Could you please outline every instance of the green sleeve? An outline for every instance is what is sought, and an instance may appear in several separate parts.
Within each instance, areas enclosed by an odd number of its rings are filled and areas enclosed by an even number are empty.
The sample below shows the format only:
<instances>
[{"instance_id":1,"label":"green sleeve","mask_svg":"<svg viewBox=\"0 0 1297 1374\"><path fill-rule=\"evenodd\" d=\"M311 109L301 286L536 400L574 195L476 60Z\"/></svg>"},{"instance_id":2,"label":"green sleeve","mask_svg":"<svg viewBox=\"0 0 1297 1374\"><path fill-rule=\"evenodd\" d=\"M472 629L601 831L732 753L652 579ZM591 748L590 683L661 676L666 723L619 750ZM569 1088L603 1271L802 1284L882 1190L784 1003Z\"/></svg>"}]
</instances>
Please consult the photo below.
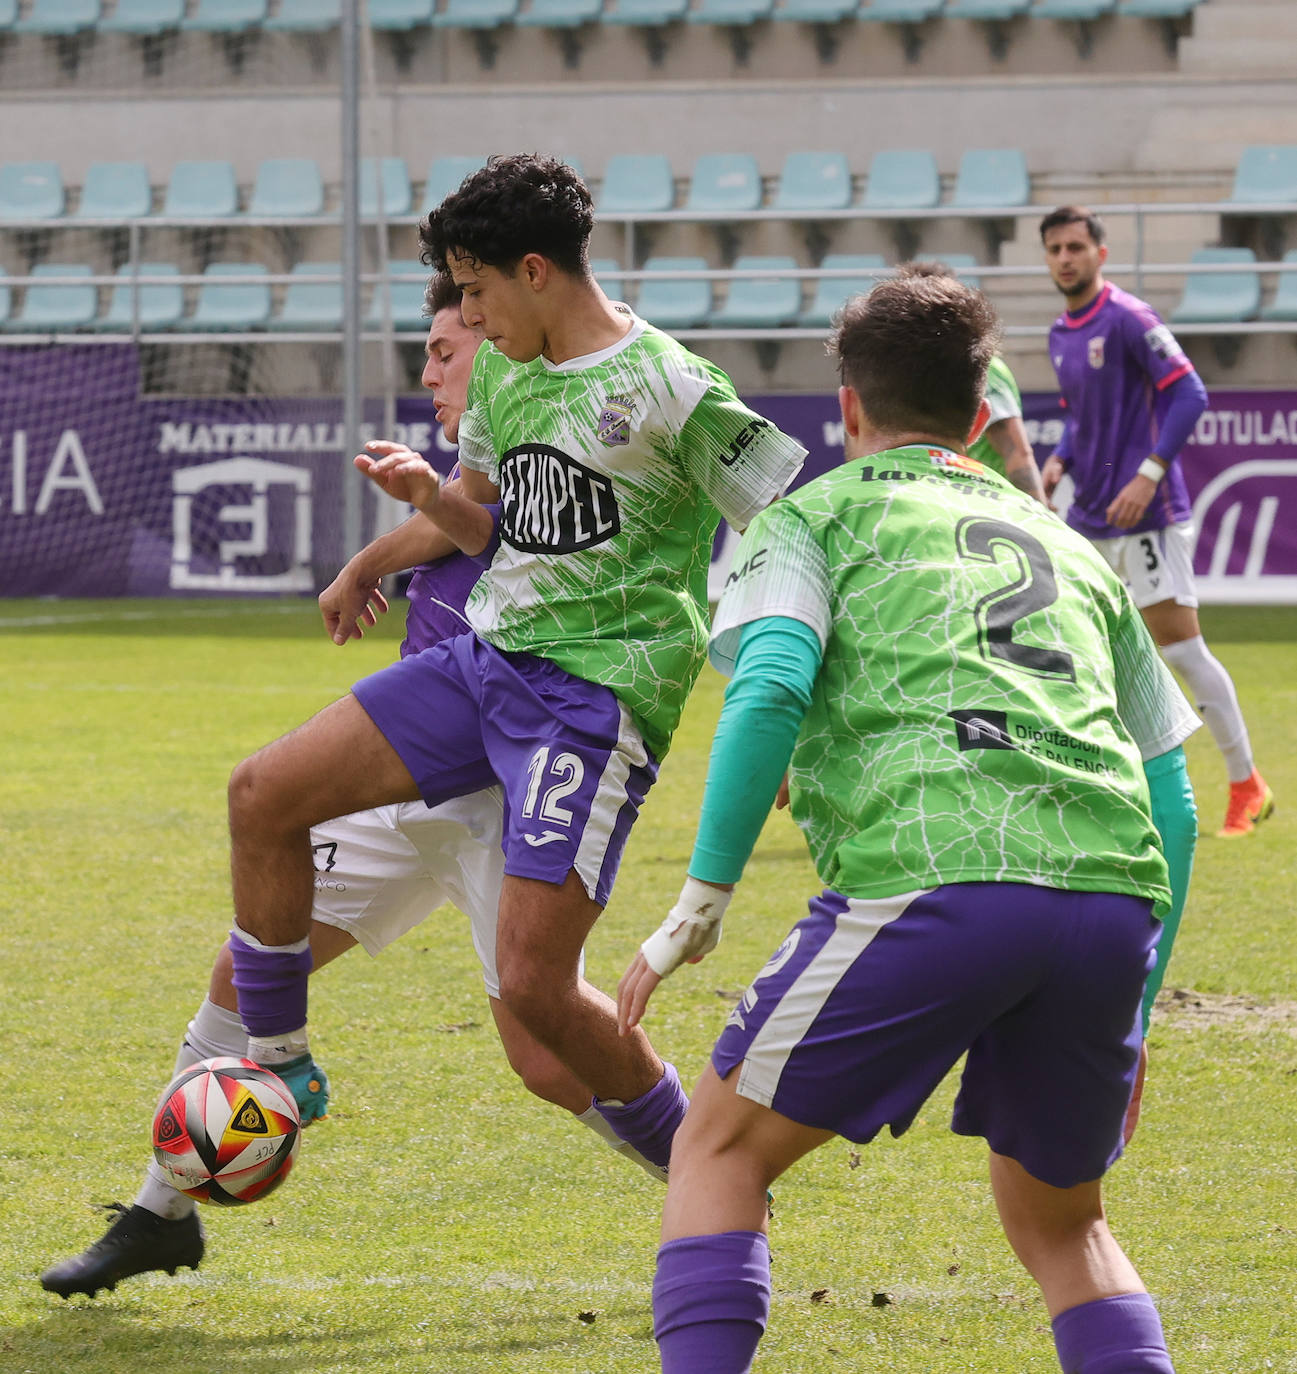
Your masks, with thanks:
<instances>
[{"instance_id":1,"label":"green sleeve","mask_svg":"<svg viewBox=\"0 0 1297 1374\"><path fill-rule=\"evenodd\" d=\"M1197 835L1197 812L1183 749L1178 746L1146 762L1144 769L1150 792L1153 820L1159 833L1170 874L1171 906L1161 919L1163 927L1155 965L1147 980L1142 1009L1144 1031L1147 1036L1153 1002L1161 986L1185 905Z\"/></svg>"}]
</instances>

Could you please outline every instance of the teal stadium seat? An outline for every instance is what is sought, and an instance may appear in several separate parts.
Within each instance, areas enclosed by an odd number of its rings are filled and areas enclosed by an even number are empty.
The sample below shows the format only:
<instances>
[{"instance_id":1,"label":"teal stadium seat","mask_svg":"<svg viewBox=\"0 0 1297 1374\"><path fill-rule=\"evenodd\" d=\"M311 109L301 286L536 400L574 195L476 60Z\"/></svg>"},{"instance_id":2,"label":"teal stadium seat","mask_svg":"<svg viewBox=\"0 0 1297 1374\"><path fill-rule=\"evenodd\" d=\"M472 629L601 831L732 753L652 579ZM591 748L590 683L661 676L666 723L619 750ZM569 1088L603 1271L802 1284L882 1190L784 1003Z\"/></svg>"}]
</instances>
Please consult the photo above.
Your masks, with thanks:
<instances>
[{"instance_id":1,"label":"teal stadium seat","mask_svg":"<svg viewBox=\"0 0 1297 1374\"><path fill-rule=\"evenodd\" d=\"M928 150L885 150L875 154L870 166L863 205L870 209L915 210L936 207L940 200L940 179L934 155Z\"/></svg>"},{"instance_id":2,"label":"teal stadium seat","mask_svg":"<svg viewBox=\"0 0 1297 1374\"><path fill-rule=\"evenodd\" d=\"M670 274L685 271L705 271L708 263L701 257L650 257L643 265L644 272L656 274L641 280L636 309L639 315L657 327L666 331L700 327L708 320L712 308L712 282L703 278L681 279Z\"/></svg>"},{"instance_id":3,"label":"teal stadium seat","mask_svg":"<svg viewBox=\"0 0 1297 1374\"><path fill-rule=\"evenodd\" d=\"M698 5L687 13L687 22L728 26L746 26L771 17L774 7L774 0L699 0Z\"/></svg>"},{"instance_id":4,"label":"teal stadium seat","mask_svg":"<svg viewBox=\"0 0 1297 1374\"><path fill-rule=\"evenodd\" d=\"M1219 324L1240 322L1254 318L1259 311L1261 294L1259 273L1254 272L1234 273L1199 273L1187 277L1182 298L1170 315L1171 322L1177 324ZM1256 263L1255 253L1249 248L1201 248L1192 253L1190 261L1195 264L1235 264Z\"/></svg>"},{"instance_id":5,"label":"teal stadium seat","mask_svg":"<svg viewBox=\"0 0 1297 1374\"><path fill-rule=\"evenodd\" d=\"M194 14L183 22L184 29L213 33L238 33L258 28L267 16L268 8L267 0L199 0Z\"/></svg>"},{"instance_id":6,"label":"teal stadium seat","mask_svg":"<svg viewBox=\"0 0 1297 1374\"><path fill-rule=\"evenodd\" d=\"M820 267L827 270L852 271L852 276L822 277L816 281L811 303L801 316L799 322L805 328L830 328L834 314L848 298L868 293L888 269L885 259L878 254L829 254L822 259Z\"/></svg>"},{"instance_id":7,"label":"teal stadium seat","mask_svg":"<svg viewBox=\"0 0 1297 1374\"><path fill-rule=\"evenodd\" d=\"M685 206L686 210L716 212L742 212L759 208L762 200L762 181L755 158L749 154L727 153L702 154L695 162Z\"/></svg>"},{"instance_id":8,"label":"teal stadium seat","mask_svg":"<svg viewBox=\"0 0 1297 1374\"><path fill-rule=\"evenodd\" d=\"M566 28L597 21L600 16L603 0L532 0L530 7L518 15L515 22L520 26Z\"/></svg>"},{"instance_id":9,"label":"teal stadium seat","mask_svg":"<svg viewBox=\"0 0 1297 1374\"><path fill-rule=\"evenodd\" d=\"M853 16L858 7L858 0L784 0L782 6L774 11L774 18L778 20L820 24L835 23Z\"/></svg>"},{"instance_id":10,"label":"teal stadium seat","mask_svg":"<svg viewBox=\"0 0 1297 1374\"><path fill-rule=\"evenodd\" d=\"M947 0L944 17L965 19L995 23L1005 22L1027 12L1031 0Z\"/></svg>"},{"instance_id":11,"label":"teal stadium seat","mask_svg":"<svg viewBox=\"0 0 1297 1374\"><path fill-rule=\"evenodd\" d=\"M436 158L430 165L426 181L421 213L426 214L437 207L450 194L457 190L465 178L485 165L487 158L463 155L451 155Z\"/></svg>"},{"instance_id":12,"label":"teal stadium seat","mask_svg":"<svg viewBox=\"0 0 1297 1374\"><path fill-rule=\"evenodd\" d=\"M176 327L181 321L184 311L184 290L178 281L174 283L145 284L138 286L138 321L141 332L158 332ZM130 332L132 325L132 267L126 263L117 272L118 281L112 288L107 311L93 322L95 329L106 332ZM138 272L140 277L156 276L179 277L177 264L165 262L140 262Z\"/></svg>"},{"instance_id":13,"label":"teal stadium seat","mask_svg":"<svg viewBox=\"0 0 1297 1374\"><path fill-rule=\"evenodd\" d=\"M280 0L279 9L264 22L263 27L269 31L308 33L324 32L338 27L341 19L341 0Z\"/></svg>"},{"instance_id":14,"label":"teal stadium seat","mask_svg":"<svg viewBox=\"0 0 1297 1374\"><path fill-rule=\"evenodd\" d=\"M672 210L675 203L675 188L669 159L663 154L615 154L607 161L596 201L597 212L601 214L629 214Z\"/></svg>"},{"instance_id":15,"label":"teal stadium seat","mask_svg":"<svg viewBox=\"0 0 1297 1374\"><path fill-rule=\"evenodd\" d=\"M728 294L723 305L712 313L710 322L714 327L739 329L752 328L778 328L795 323L801 311L802 287L798 277L731 278ZM791 256L745 256L736 259L732 266L735 271L797 270L798 264Z\"/></svg>"},{"instance_id":16,"label":"teal stadium seat","mask_svg":"<svg viewBox=\"0 0 1297 1374\"><path fill-rule=\"evenodd\" d=\"M840 152L794 152L789 154L784 163L773 204L776 209L787 211L807 211L848 208L852 197L852 179L846 156Z\"/></svg>"},{"instance_id":17,"label":"teal stadium seat","mask_svg":"<svg viewBox=\"0 0 1297 1374\"><path fill-rule=\"evenodd\" d=\"M1118 10L1120 14L1143 18L1160 19L1174 19L1186 17L1197 7L1201 0L1122 0Z\"/></svg>"},{"instance_id":18,"label":"teal stadium seat","mask_svg":"<svg viewBox=\"0 0 1297 1374\"><path fill-rule=\"evenodd\" d=\"M124 221L148 215L152 207L152 195L147 166L140 162L95 162L87 169L76 217Z\"/></svg>"},{"instance_id":19,"label":"teal stadium seat","mask_svg":"<svg viewBox=\"0 0 1297 1374\"><path fill-rule=\"evenodd\" d=\"M926 260L940 261L953 271L963 283L975 289L980 289L981 280L976 271L979 265L973 254L961 253L950 253L932 257Z\"/></svg>"},{"instance_id":20,"label":"teal stadium seat","mask_svg":"<svg viewBox=\"0 0 1297 1374\"><path fill-rule=\"evenodd\" d=\"M0 0L0 31L8 30L12 28L18 16L18 0ZM4 313L0 315L0 322L7 314L7 303ZM7 302L7 287L5 289ZM0 275L3 275L2 269Z\"/></svg>"},{"instance_id":21,"label":"teal stadium seat","mask_svg":"<svg viewBox=\"0 0 1297 1374\"><path fill-rule=\"evenodd\" d=\"M1297 203L1297 145L1253 145L1244 149L1237 165L1233 187L1228 203L1231 207L1264 204Z\"/></svg>"},{"instance_id":22,"label":"teal stadium seat","mask_svg":"<svg viewBox=\"0 0 1297 1374\"><path fill-rule=\"evenodd\" d=\"M1117 0L1037 0L1035 7L1031 12L1032 18L1048 18L1064 21L1087 22L1093 21L1115 11Z\"/></svg>"},{"instance_id":23,"label":"teal stadium seat","mask_svg":"<svg viewBox=\"0 0 1297 1374\"><path fill-rule=\"evenodd\" d=\"M162 212L163 216L208 219L228 218L238 213L238 190L232 163L220 160L185 160L174 165L168 183Z\"/></svg>"},{"instance_id":24,"label":"teal stadium seat","mask_svg":"<svg viewBox=\"0 0 1297 1374\"><path fill-rule=\"evenodd\" d=\"M1024 155L1018 148L1003 149L969 149L961 156L951 202L953 206L970 209L1022 207L1031 203L1030 179Z\"/></svg>"},{"instance_id":25,"label":"teal stadium seat","mask_svg":"<svg viewBox=\"0 0 1297 1374\"><path fill-rule=\"evenodd\" d=\"M423 313L425 292L430 270L418 260L393 259L388 262L388 281L376 284L364 322L367 329L383 328L385 292L390 302L393 331L427 331L429 321ZM409 275L418 279L407 281L391 281L398 275Z\"/></svg>"},{"instance_id":26,"label":"teal stadium seat","mask_svg":"<svg viewBox=\"0 0 1297 1374\"><path fill-rule=\"evenodd\" d=\"M1288 322L1297 321L1297 249L1285 253L1282 260L1285 264L1293 264L1295 270L1279 274L1275 296L1271 302L1262 308L1259 316L1264 320L1279 322Z\"/></svg>"},{"instance_id":27,"label":"teal stadium seat","mask_svg":"<svg viewBox=\"0 0 1297 1374\"><path fill-rule=\"evenodd\" d=\"M442 27L479 28L491 28L512 22L516 16L518 8L518 0L448 0L445 11L435 16L431 22ZM411 0L394 0L401 5L407 5ZM370 0L371 14L371 24L375 1ZM425 8L432 9L430 3Z\"/></svg>"},{"instance_id":28,"label":"teal stadium seat","mask_svg":"<svg viewBox=\"0 0 1297 1374\"><path fill-rule=\"evenodd\" d=\"M319 276L332 275L336 280L328 282L294 281L287 286L280 309L270 321L268 326L276 332L338 331L342 328L344 311L340 262L315 262L298 262L292 269L292 276Z\"/></svg>"},{"instance_id":29,"label":"teal stadium seat","mask_svg":"<svg viewBox=\"0 0 1297 1374\"><path fill-rule=\"evenodd\" d=\"M251 216L293 218L312 217L322 213L324 206L324 187L319 167L313 159L296 157L268 158L260 164L246 212Z\"/></svg>"},{"instance_id":30,"label":"teal stadium seat","mask_svg":"<svg viewBox=\"0 0 1297 1374\"><path fill-rule=\"evenodd\" d=\"M194 312L183 324L185 328L196 331L247 331L265 328L271 314L271 290L267 283L256 281L240 283L223 280L230 277L263 277L267 275L267 268L260 263L226 262L209 264L205 270Z\"/></svg>"},{"instance_id":31,"label":"teal stadium seat","mask_svg":"<svg viewBox=\"0 0 1297 1374\"><path fill-rule=\"evenodd\" d=\"M95 28L101 18L102 6L99 0L33 0L26 17L18 19L13 26L13 32L37 34L48 36L68 36Z\"/></svg>"},{"instance_id":32,"label":"teal stadium seat","mask_svg":"<svg viewBox=\"0 0 1297 1374\"><path fill-rule=\"evenodd\" d=\"M360 168L360 212L363 218L376 218L380 209L385 218L409 214L412 208L413 194L408 170L404 158L397 156L387 156L382 158L362 157Z\"/></svg>"},{"instance_id":33,"label":"teal stadium seat","mask_svg":"<svg viewBox=\"0 0 1297 1374\"><path fill-rule=\"evenodd\" d=\"M65 209L65 194L59 166L53 161L11 162L0 166L0 220L49 220L61 218Z\"/></svg>"},{"instance_id":34,"label":"teal stadium seat","mask_svg":"<svg viewBox=\"0 0 1297 1374\"><path fill-rule=\"evenodd\" d=\"M97 26L100 32L119 33L141 36L155 36L181 28L185 10L185 0L119 0L113 12L102 17Z\"/></svg>"},{"instance_id":35,"label":"teal stadium seat","mask_svg":"<svg viewBox=\"0 0 1297 1374\"><path fill-rule=\"evenodd\" d=\"M917 24L937 16L943 8L945 0L871 0L862 6L857 16L860 20L906 24Z\"/></svg>"},{"instance_id":36,"label":"teal stadium seat","mask_svg":"<svg viewBox=\"0 0 1297 1374\"><path fill-rule=\"evenodd\" d=\"M16 332L44 332L86 329L92 325L98 313L98 289L92 284L59 284L34 282L26 288L20 312L9 321L6 327ZM30 275L36 278L94 276L90 265L82 263L43 263L33 268Z\"/></svg>"},{"instance_id":37,"label":"teal stadium seat","mask_svg":"<svg viewBox=\"0 0 1297 1374\"><path fill-rule=\"evenodd\" d=\"M603 19L603 23L648 27L660 26L685 18L689 8L689 0L613 0L612 7Z\"/></svg>"}]
</instances>

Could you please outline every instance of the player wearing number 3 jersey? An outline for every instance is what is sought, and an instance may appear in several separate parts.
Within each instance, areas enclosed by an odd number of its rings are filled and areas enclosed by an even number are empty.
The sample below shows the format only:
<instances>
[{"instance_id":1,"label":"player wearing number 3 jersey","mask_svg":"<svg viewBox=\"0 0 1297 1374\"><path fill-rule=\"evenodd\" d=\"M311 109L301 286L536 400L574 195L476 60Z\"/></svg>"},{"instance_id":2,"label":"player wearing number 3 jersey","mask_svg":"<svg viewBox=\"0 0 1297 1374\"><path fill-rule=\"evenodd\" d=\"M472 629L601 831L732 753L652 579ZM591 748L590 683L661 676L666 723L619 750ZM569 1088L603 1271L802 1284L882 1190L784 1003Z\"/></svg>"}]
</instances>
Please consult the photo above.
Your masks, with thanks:
<instances>
[{"instance_id":1,"label":"player wearing number 3 jersey","mask_svg":"<svg viewBox=\"0 0 1297 1374\"><path fill-rule=\"evenodd\" d=\"M655 1329L666 1374L746 1372L767 1318L770 1279L763 1202L774 1177L834 1134L865 1143L886 1126L900 1136L947 1072L968 1053L952 1128L989 1142L993 1188L1007 1235L1045 1293L1064 1371L1170 1372L1157 1312L1103 1220L1099 1179L1118 1156L1142 1040L1139 1002L1172 891L1149 790L1159 759L1175 778L1166 809L1190 817L1180 744L1197 724L1119 581L1089 543L963 451L988 412L981 393L997 330L986 299L951 278L904 272L847 305L836 335L848 463L765 510L745 533L716 616L710 656L732 678L714 742L697 841L679 903L629 967L618 991L622 1025L634 1027L660 978L707 951L787 765L793 809L825 887L730 1014L674 1143L654 1294Z\"/></svg>"}]
</instances>

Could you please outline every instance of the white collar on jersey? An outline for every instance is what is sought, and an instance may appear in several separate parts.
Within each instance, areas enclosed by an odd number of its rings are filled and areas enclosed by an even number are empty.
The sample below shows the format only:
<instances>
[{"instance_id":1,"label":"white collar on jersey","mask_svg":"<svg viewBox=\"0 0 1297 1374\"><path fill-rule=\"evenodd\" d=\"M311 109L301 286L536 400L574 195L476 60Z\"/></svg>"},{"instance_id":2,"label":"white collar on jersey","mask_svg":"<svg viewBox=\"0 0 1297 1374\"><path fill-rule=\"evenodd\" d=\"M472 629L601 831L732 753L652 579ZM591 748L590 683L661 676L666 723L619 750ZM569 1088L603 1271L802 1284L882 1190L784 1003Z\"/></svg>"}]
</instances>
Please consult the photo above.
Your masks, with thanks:
<instances>
[{"instance_id":1,"label":"white collar on jersey","mask_svg":"<svg viewBox=\"0 0 1297 1374\"><path fill-rule=\"evenodd\" d=\"M631 308L623 302L611 301L614 309L629 316L632 321L631 328L615 343L607 348L594 353L578 356L557 364L551 362L540 355L539 361L547 371L558 373L580 370L601 363L614 356L640 337L645 329L645 321L636 316Z\"/></svg>"}]
</instances>

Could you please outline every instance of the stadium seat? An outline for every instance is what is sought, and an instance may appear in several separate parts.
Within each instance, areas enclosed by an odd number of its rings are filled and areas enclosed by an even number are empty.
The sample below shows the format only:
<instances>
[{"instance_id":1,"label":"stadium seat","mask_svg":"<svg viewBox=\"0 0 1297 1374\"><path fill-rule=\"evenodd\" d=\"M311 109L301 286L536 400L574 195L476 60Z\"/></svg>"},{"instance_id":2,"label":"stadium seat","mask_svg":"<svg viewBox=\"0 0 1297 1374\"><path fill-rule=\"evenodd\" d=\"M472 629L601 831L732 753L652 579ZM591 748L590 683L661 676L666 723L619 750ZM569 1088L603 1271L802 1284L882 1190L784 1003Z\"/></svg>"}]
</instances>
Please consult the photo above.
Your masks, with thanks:
<instances>
[{"instance_id":1,"label":"stadium seat","mask_svg":"<svg viewBox=\"0 0 1297 1374\"><path fill-rule=\"evenodd\" d=\"M238 33L258 28L267 16L268 7L267 0L200 0L193 15L184 21L182 27L189 30L217 33Z\"/></svg>"},{"instance_id":2,"label":"stadium seat","mask_svg":"<svg viewBox=\"0 0 1297 1374\"><path fill-rule=\"evenodd\" d=\"M16 332L44 332L83 329L92 325L98 313L98 290L93 284L49 284L34 282L26 288L22 305L17 315L8 321L6 328ZM89 277L93 275L92 267L83 263L43 263L33 268L30 275L36 278L57 277Z\"/></svg>"},{"instance_id":3,"label":"stadium seat","mask_svg":"<svg viewBox=\"0 0 1297 1374\"><path fill-rule=\"evenodd\" d=\"M375 285L364 321L366 327L370 329L382 328L384 323L385 292L390 302L392 328L396 331L427 331L428 321L423 312L425 291L430 270L418 260L393 259L389 261L387 272L389 281ZM393 281L389 279L401 275L417 276L417 280Z\"/></svg>"},{"instance_id":4,"label":"stadium seat","mask_svg":"<svg viewBox=\"0 0 1297 1374\"><path fill-rule=\"evenodd\" d=\"M94 28L101 17L102 6L100 0L33 0L28 13L13 24L13 32L38 34L48 36L68 36Z\"/></svg>"},{"instance_id":5,"label":"stadium seat","mask_svg":"<svg viewBox=\"0 0 1297 1374\"><path fill-rule=\"evenodd\" d=\"M259 167L247 210L248 215L290 218L311 217L322 213L324 206L324 189L319 167L312 158L282 157L265 159Z\"/></svg>"},{"instance_id":6,"label":"stadium seat","mask_svg":"<svg viewBox=\"0 0 1297 1374\"><path fill-rule=\"evenodd\" d=\"M979 208L1020 207L1029 204L1031 199L1030 180L1024 155L1018 148L1004 149L969 149L961 156L951 202L953 206L964 208Z\"/></svg>"},{"instance_id":7,"label":"stadium seat","mask_svg":"<svg viewBox=\"0 0 1297 1374\"><path fill-rule=\"evenodd\" d=\"M340 262L298 262L292 269L293 276L319 276L332 275L339 279L331 282L289 282L281 306L268 325L275 331L302 332L317 330L341 330L343 323L343 298Z\"/></svg>"},{"instance_id":8,"label":"stadium seat","mask_svg":"<svg viewBox=\"0 0 1297 1374\"><path fill-rule=\"evenodd\" d=\"M773 17L778 20L822 24L838 22L854 15L858 7L858 0L784 0L782 6L775 10Z\"/></svg>"},{"instance_id":9,"label":"stadium seat","mask_svg":"<svg viewBox=\"0 0 1297 1374\"><path fill-rule=\"evenodd\" d=\"M10 30L16 21L18 14L18 0L0 0L0 31ZM4 288L5 294L5 304L3 312L0 312L0 322L7 316L7 288ZM3 276L3 270L0 268L0 276Z\"/></svg>"},{"instance_id":10,"label":"stadium seat","mask_svg":"<svg viewBox=\"0 0 1297 1374\"><path fill-rule=\"evenodd\" d=\"M465 178L485 165L487 158L461 155L438 157L429 166L420 214L426 214L437 207L448 195L457 190Z\"/></svg>"},{"instance_id":11,"label":"stadium seat","mask_svg":"<svg viewBox=\"0 0 1297 1374\"><path fill-rule=\"evenodd\" d=\"M325 32L338 26L341 18L341 0L280 0L279 9L263 23L263 27L270 31L309 33Z\"/></svg>"},{"instance_id":12,"label":"stadium seat","mask_svg":"<svg viewBox=\"0 0 1297 1374\"><path fill-rule=\"evenodd\" d=\"M1264 320L1283 322L1297 321L1297 270L1279 274L1275 296L1271 302L1262 308L1259 316ZM1297 268L1297 250L1291 250L1284 254L1282 261Z\"/></svg>"},{"instance_id":13,"label":"stadium seat","mask_svg":"<svg viewBox=\"0 0 1297 1374\"><path fill-rule=\"evenodd\" d=\"M101 18L97 26L100 32L121 33L142 36L154 36L179 28L184 18L185 0L119 0L112 13Z\"/></svg>"},{"instance_id":14,"label":"stadium seat","mask_svg":"<svg viewBox=\"0 0 1297 1374\"><path fill-rule=\"evenodd\" d=\"M231 217L238 212L238 193L233 166L227 161L210 161L188 160L179 162L173 167L165 195L162 214L171 217L189 217L203 219Z\"/></svg>"},{"instance_id":15,"label":"stadium seat","mask_svg":"<svg viewBox=\"0 0 1297 1374\"><path fill-rule=\"evenodd\" d=\"M138 321L141 332L155 332L172 328L179 324L184 312L184 293L182 285L178 283L141 284L138 288ZM132 327L133 311L131 278L133 274L131 264L125 264L117 271L118 283L113 286L107 311L93 322L97 330L108 332L129 332ZM138 267L138 276L180 276L177 264L162 262L141 262Z\"/></svg>"},{"instance_id":16,"label":"stadium seat","mask_svg":"<svg viewBox=\"0 0 1297 1374\"><path fill-rule=\"evenodd\" d=\"M833 315L849 297L868 293L888 269L884 257L876 254L831 254L824 257L820 265L822 269L852 271L855 275L847 277L822 277L816 281L811 304L801 315L799 322L803 327L828 328L831 324Z\"/></svg>"},{"instance_id":17,"label":"stadium seat","mask_svg":"<svg viewBox=\"0 0 1297 1374\"><path fill-rule=\"evenodd\" d=\"M699 4L686 15L689 22L722 25L747 25L770 17L774 8L774 0L699 0Z\"/></svg>"},{"instance_id":18,"label":"stadium seat","mask_svg":"<svg viewBox=\"0 0 1297 1374\"><path fill-rule=\"evenodd\" d=\"M413 194L405 159L398 156L387 156L380 158L362 157L360 169L360 212L363 218L376 218L380 208L384 217L405 215L411 213Z\"/></svg>"},{"instance_id":19,"label":"stadium seat","mask_svg":"<svg viewBox=\"0 0 1297 1374\"><path fill-rule=\"evenodd\" d=\"M664 25L685 17L689 7L689 0L613 0L612 7L603 18L603 23L648 27Z\"/></svg>"},{"instance_id":20,"label":"stadium seat","mask_svg":"<svg viewBox=\"0 0 1297 1374\"><path fill-rule=\"evenodd\" d=\"M668 158L661 154L615 154L607 161L596 201L597 211L601 214L627 214L670 210L675 204L674 180Z\"/></svg>"},{"instance_id":21,"label":"stadium seat","mask_svg":"<svg viewBox=\"0 0 1297 1374\"><path fill-rule=\"evenodd\" d=\"M490 28L513 21L517 12L519 0L448 0L445 11L436 15L431 22L440 27ZM387 0L406 8L418 8L418 0ZM375 1L370 0L371 24ZM430 11L432 7L432 0L422 7Z\"/></svg>"},{"instance_id":22,"label":"stadium seat","mask_svg":"<svg viewBox=\"0 0 1297 1374\"><path fill-rule=\"evenodd\" d=\"M980 289L981 281L975 270L979 265L975 257L967 253L947 253L931 259L940 261L957 274L960 280L974 289Z\"/></svg>"},{"instance_id":23,"label":"stadium seat","mask_svg":"<svg viewBox=\"0 0 1297 1374\"><path fill-rule=\"evenodd\" d=\"M149 214L152 207L152 195L147 166L141 162L95 162L87 169L76 217L118 220L128 220Z\"/></svg>"},{"instance_id":24,"label":"stadium seat","mask_svg":"<svg viewBox=\"0 0 1297 1374\"><path fill-rule=\"evenodd\" d=\"M271 291L268 284L256 281L240 283L222 280L229 277L261 277L267 275L267 268L260 263L226 262L209 264L205 270L194 312L181 327L198 331L242 331L264 328L269 319L271 310Z\"/></svg>"},{"instance_id":25,"label":"stadium seat","mask_svg":"<svg viewBox=\"0 0 1297 1374\"><path fill-rule=\"evenodd\" d=\"M1264 204L1297 203L1297 145L1253 145L1244 149L1237 166L1232 192L1227 204L1232 207Z\"/></svg>"},{"instance_id":26,"label":"stadium seat","mask_svg":"<svg viewBox=\"0 0 1297 1374\"><path fill-rule=\"evenodd\" d=\"M1116 6L1116 0L1038 0L1031 12L1033 18L1048 18L1065 21L1086 22L1096 20L1114 11Z\"/></svg>"},{"instance_id":27,"label":"stadium seat","mask_svg":"<svg viewBox=\"0 0 1297 1374\"><path fill-rule=\"evenodd\" d=\"M1198 273L1187 277L1182 298L1170 315L1171 323L1233 323L1255 318L1260 306L1260 276L1255 272L1234 273ZM1252 250L1247 248L1203 248L1195 251L1189 260L1196 264L1236 264L1253 263L1257 260Z\"/></svg>"},{"instance_id":28,"label":"stadium seat","mask_svg":"<svg viewBox=\"0 0 1297 1374\"><path fill-rule=\"evenodd\" d=\"M995 23L1004 22L1027 12L1031 0L948 0L942 17L967 19Z\"/></svg>"},{"instance_id":29,"label":"stadium seat","mask_svg":"<svg viewBox=\"0 0 1297 1374\"><path fill-rule=\"evenodd\" d=\"M926 150L885 150L875 154L870 166L863 205L870 209L925 209L934 207L940 202L940 181L934 155Z\"/></svg>"},{"instance_id":30,"label":"stadium seat","mask_svg":"<svg viewBox=\"0 0 1297 1374\"><path fill-rule=\"evenodd\" d=\"M776 328L792 324L796 321L801 310L802 286L798 277L735 278L730 281L728 295L723 305L712 313L710 322L714 327L733 328ZM733 264L734 271L757 270L797 270L798 263L791 256L740 256Z\"/></svg>"},{"instance_id":31,"label":"stadium seat","mask_svg":"<svg viewBox=\"0 0 1297 1374\"><path fill-rule=\"evenodd\" d=\"M684 271L705 271L708 263L701 257L650 257L643 265L644 271L660 275L642 278L635 311L643 318L663 330L694 328L706 323L712 307L712 283L704 278L680 279L669 274Z\"/></svg>"},{"instance_id":32,"label":"stadium seat","mask_svg":"<svg viewBox=\"0 0 1297 1374\"><path fill-rule=\"evenodd\" d=\"M515 22L520 26L564 28L597 21L600 16L603 0L532 0L530 7L516 17Z\"/></svg>"},{"instance_id":33,"label":"stadium seat","mask_svg":"<svg viewBox=\"0 0 1297 1374\"><path fill-rule=\"evenodd\" d=\"M762 200L762 181L755 158L749 154L729 153L702 154L695 162L685 206L686 210L699 211L740 212L759 208Z\"/></svg>"},{"instance_id":34,"label":"stadium seat","mask_svg":"<svg viewBox=\"0 0 1297 1374\"><path fill-rule=\"evenodd\" d=\"M1172 19L1186 17L1200 4L1202 0L1121 0L1118 13L1136 17L1162 19Z\"/></svg>"},{"instance_id":35,"label":"stadium seat","mask_svg":"<svg viewBox=\"0 0 1297 1374\"><path fill-rule=\"evenodd\" d=\"M65 212L65 195L59 166L52 161L13 162L0 165L0 220L43 220L60 218Z\"/></svg>"},{"instance_id":36,"label":"stadium seat","mask_svg":"<svg viewBox=\"0 0 1297 1374\"><path fill-rule=\"evenodd\" d=\"M945 0L870 0L859 9L858 18L864 20L905 24L917 24L934 17L942 10Z\"/></svg>"},{"instance_id":37,"label":"stadium seat","mask_svg":"<svg viewBox=\"0 0 1297 1374\"><path fill-rule=\"evenodd\" d=\"M800 211L847 208L850 204L852 195L852 179L846 156L839 152L793 152L787 156L782 170L773 204L774 208L787 211Z\"/></svg>"}]
</instances>

